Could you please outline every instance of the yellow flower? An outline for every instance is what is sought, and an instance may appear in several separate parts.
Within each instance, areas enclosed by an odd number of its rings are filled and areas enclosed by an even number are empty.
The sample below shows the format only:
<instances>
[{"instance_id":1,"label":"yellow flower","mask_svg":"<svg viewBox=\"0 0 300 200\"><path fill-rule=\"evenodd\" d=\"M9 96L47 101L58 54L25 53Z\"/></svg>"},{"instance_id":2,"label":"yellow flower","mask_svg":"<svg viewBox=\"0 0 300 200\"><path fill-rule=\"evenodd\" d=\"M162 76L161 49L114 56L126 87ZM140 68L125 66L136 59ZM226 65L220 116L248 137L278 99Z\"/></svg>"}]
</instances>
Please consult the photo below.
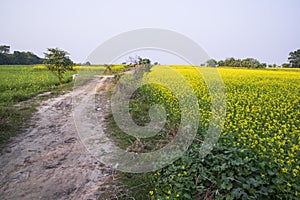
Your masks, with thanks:
<instances>
[{"instance_id":1,"label":"yellow flower","mask_svg":"<svg viewBox=\"0 0 300 200\"><path fill-rule=\"evenodd\" d=\"M286 168L282 168L282 172L285 173L287 173L288 170Z\"/></svg>"},{"instance_id":2,"label":"yellow flower","mask_svg":"<svg viewBox=\"0 0 300 200\"><path fill-rule=\"evenodd\" d=\"M293 169L292 172L293 172L293 176L296 177L298 173L298 169Z\"/></svg>"},{"instance_id":3,"label":"yellow flower","mask_svg":"<svg viewBox=\"0 0 300 200\"><path fill-rule=\"evenodd\" d=\"M148 192L150 193L149 194L152 196L154 193L152 190Z\"/></svg>"}]
</instances>

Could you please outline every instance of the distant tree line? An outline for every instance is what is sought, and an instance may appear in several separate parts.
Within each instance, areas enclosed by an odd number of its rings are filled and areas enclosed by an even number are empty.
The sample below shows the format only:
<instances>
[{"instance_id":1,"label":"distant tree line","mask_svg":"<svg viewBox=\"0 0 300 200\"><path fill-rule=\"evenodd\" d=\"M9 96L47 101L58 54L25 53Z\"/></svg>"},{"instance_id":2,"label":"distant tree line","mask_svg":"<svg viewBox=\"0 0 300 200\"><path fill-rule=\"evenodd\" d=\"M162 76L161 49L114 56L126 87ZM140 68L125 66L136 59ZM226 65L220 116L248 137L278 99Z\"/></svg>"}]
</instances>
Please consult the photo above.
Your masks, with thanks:
<instances>
[{"instance_id":1,"label":"distant tree line","mask_svg":"<svg viewBox=\"0 0 300 200\"><path fill-rule=\"evenodd\" d=\"M10 46L5 45L1 45L0 48L0 65L21 65L38 64L42 64L44 60L31 52L25 52L15 51L11 54L9 53L10 51Z\"/></svg>"},{"instance_id":2,"label":"distant tree line","mask_svg":"<svg viewBox=\"0 0 300 200\"><path fill-rule=\"evenodd\" d=\"M39 64L43 64L44 59L39 57L31 52L26 52L14 51L11 55L10 50L10 46L6 45L0 45L0 65L20 65ZM231 67L252 68L256 68L277 67L276 64L267 65L266 63L262 63L258 61L258 60L254 58L238 59L232 57L224 60L219 60L211 59L207 61L204 65L212 67L219 67L226 66ZM289 63L285 63L280 66L286 68L289 67L296 68L300 68L300 49L290 52L288 59ZM130 65L135 65L140 64L151 66L151 61L147 58L136 57L138 58L130 58ZM88 61L85 65L91 65ZM158 65L157 61L154 65ZM146 71L151 70L147 68Z\"/></svg>"},{"instance_id":3,"label":"distant tree line","mask_svg":"<svg viewBox=\"0 0 300 200\"><path fill-rule=\"evenodd\" d=\"M261 63L256 59L252 58L240 59L236 59L232 57L224 60L220 60L218 61L214 59L211 59L205 62L207 63L203 64L210 67L220 67L224 66L233 67L250 68L254 68L279 67L275 64L271 64L267 65L266 63ZM288 68L288 67L295 68L300 68L300 49L297 50L289 53L289 55L288 59L289 63L285 63L281 65L281 67Z\"/></svg>"},{"instance_id":4,"label":"distant tree line","mask_svg":"<svg viewBox=\"0 0 300 200\"><path fill-rule=\"evenodd\" d=\"M214 67L219 67L223 66L234 67L253 68L266 68L267 66L267 64L265 63L261 63L256 59L252 58L240 59L236 59L232 57L224 60L221 60L217 61L213 59L208 60L206 63L207 66Z\"/></svg>"}]
</instances>

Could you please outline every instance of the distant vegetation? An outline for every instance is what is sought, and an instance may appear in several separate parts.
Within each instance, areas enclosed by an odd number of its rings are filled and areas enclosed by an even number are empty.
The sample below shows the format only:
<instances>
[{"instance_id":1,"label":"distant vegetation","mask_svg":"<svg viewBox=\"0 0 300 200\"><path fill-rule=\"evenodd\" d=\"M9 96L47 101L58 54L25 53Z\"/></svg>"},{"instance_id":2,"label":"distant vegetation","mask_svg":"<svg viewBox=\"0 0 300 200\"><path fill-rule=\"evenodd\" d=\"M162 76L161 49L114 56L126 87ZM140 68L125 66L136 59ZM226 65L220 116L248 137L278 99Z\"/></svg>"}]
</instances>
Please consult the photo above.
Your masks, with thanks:
<instances>
[{"instance_id":1,"label":"distant vegetation","mask_svg":"<svg viewBox=\"0 0 300 200\"><path fill-rule=\"evenodd\" d=\"M211 67L220 67L224 66L229 67L251 68L259 69L260 68L265 68L269 67L270 68L280 67L289 68L287 67L294 68L300 68L300 49L297 50L289 53L289 55L288 59L289 63L284 63L280 66L275 65L277 64L272 64L262 63L256 59L255 58L237 59L233 57L228 58L224 60L220 60L218 61L214 59L211 59L207 61L204 65Z\"/></svg>"},{"instance_id":2,"label":"distant vegetation","mask_svg":"<svg viewBox=\"0 0 300 200\"><path fill-rule=\"evenodd\" d=\"M10 51L10 46L5 45L1 45L3 46L0 46L0 65L24 65L35 64L39 64L43 63L43 59L39 57L31 52L25 52L15 51L11 54L9 53Z\"/></svg>"}]
</instances>

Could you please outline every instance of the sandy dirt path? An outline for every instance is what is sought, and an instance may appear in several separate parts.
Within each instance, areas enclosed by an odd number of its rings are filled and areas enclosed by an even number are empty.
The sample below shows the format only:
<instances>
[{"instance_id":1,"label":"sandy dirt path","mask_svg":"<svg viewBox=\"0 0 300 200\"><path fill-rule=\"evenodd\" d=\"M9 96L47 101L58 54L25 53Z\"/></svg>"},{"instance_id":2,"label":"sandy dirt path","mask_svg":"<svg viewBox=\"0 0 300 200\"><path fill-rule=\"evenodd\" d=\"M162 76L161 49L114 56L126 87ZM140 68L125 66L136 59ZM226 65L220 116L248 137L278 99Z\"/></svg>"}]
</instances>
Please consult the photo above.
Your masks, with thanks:
<instances>
[{"instance_id":1,"label":"sandy dirt path","mask_svg":"<svg viewBox=\"0 0 300 200\"><path fill-rule=\"evenodd\" d=\"M0 199L4 200L21 199L102 199L100 189L113 190L112 180L111 170L99 162L91 155L86 150L80 140L77 133L72 115L72 95L77 95L76 90L66 94L40 102L38 110L31 119L30 127L22 133L10 139L8 143L1 149L0 162ZM99 82L98 86L104 86L111 81L111 77L104 77ZM106 108L97 107L103 117ZM98 99L101 103L101 94ZM80 90L84 90L83 86ZM104 105L103 101L100 105Z\"/></svg>"}]
</instances>

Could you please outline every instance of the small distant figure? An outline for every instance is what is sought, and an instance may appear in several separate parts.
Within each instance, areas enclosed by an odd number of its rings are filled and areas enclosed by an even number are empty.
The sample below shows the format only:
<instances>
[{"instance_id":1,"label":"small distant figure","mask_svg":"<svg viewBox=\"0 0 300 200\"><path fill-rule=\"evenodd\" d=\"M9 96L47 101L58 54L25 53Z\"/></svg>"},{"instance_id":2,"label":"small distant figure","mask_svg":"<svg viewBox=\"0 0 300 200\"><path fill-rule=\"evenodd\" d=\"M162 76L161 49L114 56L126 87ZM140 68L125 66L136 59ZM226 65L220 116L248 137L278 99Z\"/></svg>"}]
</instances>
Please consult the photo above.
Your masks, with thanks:
<instances>
[{"instance_id":1,"label":"small distant figure","mask_svg":"<svg viewBox=\"0 0 300 200\"><path fill-rule=\"evenodd\" d=\"M81 75L79 74L73 74L72 77L73 81L74 80L79 76Z\"/></svg>"},{"instance_id":2,"label":"small distant figure","mask_svg":"<svg viewBox=\"0 0 300 200\"><path fill-rule=\"evenodd\" d=\"M106 68L104 73L107 75L110 75L112 71L112 68L111 67L113 66L109 65L105 65Z\"/></svg>"}]
</instances>

